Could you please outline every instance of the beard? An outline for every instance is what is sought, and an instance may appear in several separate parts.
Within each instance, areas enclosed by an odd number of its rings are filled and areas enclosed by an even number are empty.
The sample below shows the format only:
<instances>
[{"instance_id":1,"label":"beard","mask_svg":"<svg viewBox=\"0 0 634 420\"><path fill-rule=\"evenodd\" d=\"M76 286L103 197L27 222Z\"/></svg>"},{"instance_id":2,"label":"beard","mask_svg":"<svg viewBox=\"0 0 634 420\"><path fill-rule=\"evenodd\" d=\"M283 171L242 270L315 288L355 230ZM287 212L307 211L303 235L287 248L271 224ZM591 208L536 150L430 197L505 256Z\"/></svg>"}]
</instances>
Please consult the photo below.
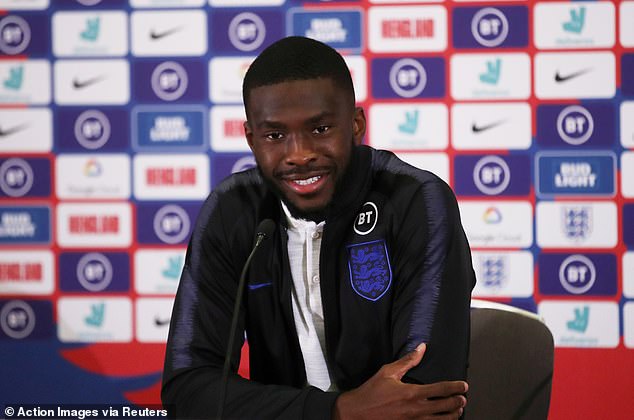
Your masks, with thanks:
<instances>
[{"instance_id":1,"label":"beard","mask_svg":"<svg viewBox=\"0 0 634 420\"><path fill-rule=\"evenodd\" d=\"M287 199L277 185L261 171L260 167L257 165L257 169L267 188L272 191L275 196L283 202L288 209L293 218L298 219L302 219L312 221L316 223L319 223L325 220L331 204L330 203L323 208L309 211L300 209ZM339 177L336 181L335 193L339 188L339 186L343 177ZM335 195L334 193L331 202Z\"/></svg>"}]
</instances>

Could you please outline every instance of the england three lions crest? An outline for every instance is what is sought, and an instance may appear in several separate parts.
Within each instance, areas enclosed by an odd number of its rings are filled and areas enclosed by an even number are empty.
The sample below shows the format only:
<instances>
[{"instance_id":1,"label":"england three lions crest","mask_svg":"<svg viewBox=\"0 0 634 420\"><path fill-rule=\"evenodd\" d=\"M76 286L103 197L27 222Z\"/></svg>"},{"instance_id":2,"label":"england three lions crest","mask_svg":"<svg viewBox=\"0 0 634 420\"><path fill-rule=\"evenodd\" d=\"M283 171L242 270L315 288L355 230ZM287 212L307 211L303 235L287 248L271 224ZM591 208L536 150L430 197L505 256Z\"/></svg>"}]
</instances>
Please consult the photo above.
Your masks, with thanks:
<instances>
[{"instance_id":1,"label":"england three lions crest","mask_svg":"<svg viewBox=\"0 0 634 420\"><path fill-rule=\"evenodd\" d=\"M348 261L351 285L354 291L362 297L371 301L376 301L382 297L390 287L392 279L392 273L387 250L384 239L360 244L348 245Z\"/></svg>"}]
</instances>

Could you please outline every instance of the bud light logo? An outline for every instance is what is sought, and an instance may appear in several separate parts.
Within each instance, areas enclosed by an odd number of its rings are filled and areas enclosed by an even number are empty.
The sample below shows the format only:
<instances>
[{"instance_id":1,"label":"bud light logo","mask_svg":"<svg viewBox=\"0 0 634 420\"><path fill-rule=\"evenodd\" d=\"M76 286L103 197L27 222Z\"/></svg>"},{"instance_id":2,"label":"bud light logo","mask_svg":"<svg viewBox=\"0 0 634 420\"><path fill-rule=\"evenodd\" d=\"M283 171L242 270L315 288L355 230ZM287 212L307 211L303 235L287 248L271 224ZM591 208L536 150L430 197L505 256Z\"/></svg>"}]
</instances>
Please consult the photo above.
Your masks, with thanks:
<instances>
[{"instance_id":1,"label":"bud light logo","mask_svg":"<svg viewBox=\"0 0 634 420\"><path fill-rule=\"evenodd\" d=\"M20 300L14 300L6 303L0 312L0 326L5 334L11 338L16 339L22 339L28 337L33 331L35 327L36 321L35 313L29 304Z\"/></svg>"},{"instance_id":2,"label":"bud light logo","mask_svg":"<svg viewBox=\"0 0 634 420\"><path fill-rule=\"evenodd\" d=\"M75 137L80 145L89 150L94 150L102 148L110 138L111 134L111 126L108 117L100 111L96 110L88 110L79 115L76 119L74 129Z\"/></svg>"},{"instance_id":3,"label":"bud light logo","mask_svg":"<svg viewBox=\"0 0 634 420\"><path fill-rule=\"evenodd\" d=\"M22 17L10 15L0 20L0 49L3 53L13 55L22 53L28 46L31 40L31 30L29 25Z\"/></svg>"},{"instance_id":4,"label":"bud light logo","mask_svg":"<svg viewBox=\"0 0 634 420\"><path fill-rule=\"evenodd\" d=\"M0 188L4 194L13 197L22 197L29 193L33 185L34 179L34 173L32 168L27 161L17 158L13 158L5 161L0 165Z\"/></svg>"},{"instance_id":5,"label":"bud light logo","mask_svg":"<svg viewBox=\"0 0 634 420\"><path fill-rule=\"evenodd\" d=\"M152 88L157 97L166 101L173 101L182 97L186 90L188 85L188 75L184 67L178 63L170 61L159 64L152 73L151 80Z\"/></svg>"},{"instance_id":6,"label":"bud light logo","mask_svg":"<svg viewBox=\"0 0 634 420\"><path fill-rule=\"evenodd\" d=\"M181 242L188 237L191 223L189 216L185 210L179 206L175 205L166 205L157 212L154 217L154 231L157 237L162 241L169 244L176 244Z\"/></svg>"},{"instance_id":7,"label":"bud light logo","mask_svg":"<svg viewBox=\"0 0 634 420\"><path fill-rule=\"evenodd\" d=\"M571 255L562 262L559 271L559 279L564 289L573 294L583 294L592 288L596 280L596 268L590 259L582 255Z\"/></svg>"},{"instance_id":8,"label":"bud light logo","mask_svg":"<svg viewBox=\"0 0 634 420\"><path fill-rule=\"evenodd\" d=\"M561 139L567 143L576 146L584 144L592 135L594 128L594 121L589 111L585 107L575 105L564 108L560 113L557 119L557 131Z\"/></svg>"},{"instance_id":9,"label":"bud light logo","mask_svg":"<svg viewBox=\"0 0 634 420\"><path fill-rule=\"evenodd\" d=\"M241 51L248 52L255 50L263 44L266 34L266 27L264 21L256 14L249 12L244 12L236 16L231 20L228 31L228 35L231 43L234 47Z\"/></svg>"}]
</instances>

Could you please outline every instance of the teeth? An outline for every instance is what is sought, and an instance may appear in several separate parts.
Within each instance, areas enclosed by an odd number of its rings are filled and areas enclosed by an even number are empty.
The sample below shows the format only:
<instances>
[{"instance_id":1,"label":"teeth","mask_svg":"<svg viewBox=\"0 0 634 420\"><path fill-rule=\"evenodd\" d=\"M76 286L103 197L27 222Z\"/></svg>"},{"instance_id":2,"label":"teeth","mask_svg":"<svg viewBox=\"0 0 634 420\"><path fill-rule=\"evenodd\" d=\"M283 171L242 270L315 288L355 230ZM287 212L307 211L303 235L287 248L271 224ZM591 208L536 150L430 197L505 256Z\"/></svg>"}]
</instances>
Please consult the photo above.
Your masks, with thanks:
<instances>
[{"instance_id":1,"label":"teeth","mask_svg":"<svg viewBox=\"0 0 634 420\"><path fill-rule=\"evenodd\" d=\"M316 176L311 178L300 180L302 179L294 180L295 184L296 183L303 186L312 184L318 181L321 177L322 176Z\"/></svg>"}]
</instances>

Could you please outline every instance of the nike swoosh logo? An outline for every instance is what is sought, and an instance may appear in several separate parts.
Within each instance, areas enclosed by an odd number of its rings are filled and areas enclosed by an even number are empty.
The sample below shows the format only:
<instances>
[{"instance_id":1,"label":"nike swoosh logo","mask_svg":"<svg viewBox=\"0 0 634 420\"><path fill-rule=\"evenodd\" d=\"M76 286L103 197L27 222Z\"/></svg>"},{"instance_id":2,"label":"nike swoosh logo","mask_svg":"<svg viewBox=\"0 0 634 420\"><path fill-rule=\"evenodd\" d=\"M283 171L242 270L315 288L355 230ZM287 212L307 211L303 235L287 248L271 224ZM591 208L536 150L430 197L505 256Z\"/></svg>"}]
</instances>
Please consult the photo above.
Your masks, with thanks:
<instances>
[{"instance_id":1,"label":"nike swoosh logo","mask_svg":"<svg viewBox=\"0 0 634 420\"><path fill-rule=\"evenodd\" d=\"M501 120L485 125L479 126L474 122L472 125L472 132L475 133L480 133L487 130L491 129L502 124L506 122L506 120Z\"/></svg>"},{"instance_id":2,"label":"nike swoosh logo","mask_svg":"<svg viewBox=\"0 0 634 420\"><path fill-rule=\"evenodd\" d=\"M248 286L249 290L255 290L272 285L272 282L267 282L269 283L250 284Z\"/></svg>"},{"instance_id":3,"label":"nike swoosh logo","mask_svg":"<svg viewBox=\"0 0 634 420\"><path fill-rule=\"evenodd\" d=\"M83 80L78 80L77 78L73 79L73 87L76 89L81 89L89 86L99 82L104 79L105 79L105 76L98 76L89 79Z\"/></svg>"},{"instance_id":4,"label":"nike swoosh logo","mask_svg":"<svg viewBox=\"0 0 634 420\"><path fill-rule=\"evenodd\" d=\"M177 32L181 30L183 28L181 27L174 27L176 28L169 29L162 32L156 32L153 28L150 33L150 38L153 40L158 40L165 37Z\"/></svg>"},{"instance_id":5,"label":"nike swoosh logo","mask_svg":"<svg viewBox=\"0 0 634 420\"><path fill-rule=\"evenodd\" d=\"M557 71L555 75L555 81L558 83L564 82L582 75L589 72L592 69L584 69L563 76Z\"/></svg>"},{"instance_id":6,"label":"nike swoosh logo","mask_svg":"<svg viewBox=\"0 0 634 420\"><path fill-rule=\"evenodd\" d=\"M0 128L0 137L6 137L16 133L25 129L29 127L29 124L26 124L26 123L21 125L15 126L6 130L1 127Z\"/></svg>"},{"instance_id":7,"label":"nike swoosh logo","mask_svg":"<svg viewBox=\"0 0 634 420\"><path fill-rule=\"evenodd\" d=\"M160 327L161 326L165 326L169 324L170 322L170 318L166 319L166 320L155 317L154 320L155 325Z\"/></svg>"}]
</instances>

